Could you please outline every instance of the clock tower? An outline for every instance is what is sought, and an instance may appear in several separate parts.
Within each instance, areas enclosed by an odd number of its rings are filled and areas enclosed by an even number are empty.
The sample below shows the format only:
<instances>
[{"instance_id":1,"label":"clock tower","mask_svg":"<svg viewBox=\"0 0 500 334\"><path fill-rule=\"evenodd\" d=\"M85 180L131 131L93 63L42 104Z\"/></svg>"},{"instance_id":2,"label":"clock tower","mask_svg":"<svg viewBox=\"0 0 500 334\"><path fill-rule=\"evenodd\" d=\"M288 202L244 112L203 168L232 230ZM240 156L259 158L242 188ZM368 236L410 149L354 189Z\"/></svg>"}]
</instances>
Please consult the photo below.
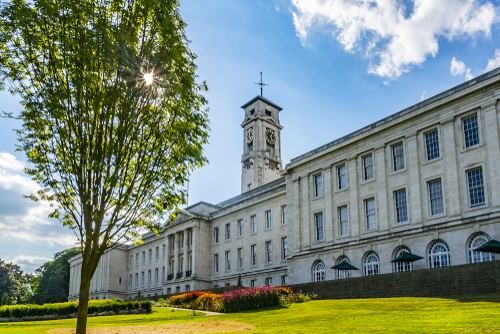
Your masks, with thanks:
<instances>
[{"instance_id":1,"label":"clock tower","mask_svg":"<svg viewBox=\"0 0 500 334\"><path fill-rule=\"evenodd\" d=\"M279 122L279 112L283 109L272 102L261 96L258 96L242 106L245 113L242 125L243 131L242 179L241 190L243 193L280 178L279 172L282 168L281 151L281 139L280 132L282 128Z\"/></svg>"}]
</instances>

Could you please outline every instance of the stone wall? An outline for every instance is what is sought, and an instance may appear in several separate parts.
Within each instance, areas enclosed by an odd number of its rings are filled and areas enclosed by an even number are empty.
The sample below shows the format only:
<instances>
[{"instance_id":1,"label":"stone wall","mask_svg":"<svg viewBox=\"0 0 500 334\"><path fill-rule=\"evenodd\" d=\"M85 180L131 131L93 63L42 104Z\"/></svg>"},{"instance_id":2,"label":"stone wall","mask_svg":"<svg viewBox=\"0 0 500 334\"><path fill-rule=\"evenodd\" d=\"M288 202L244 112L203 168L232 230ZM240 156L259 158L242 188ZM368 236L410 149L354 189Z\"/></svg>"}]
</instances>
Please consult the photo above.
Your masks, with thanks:
<instances>
[{"instance_id":1,"label":"stone wall","mask_svg":"<svg viewBox=\"0 0 500 334\"><path fill-rule=\"evenodd\" d=\"M384 274L374 276L332 280L328 281L291 285L294 291L306 293L316 293L323 299L350 299L373 298L406 297L432 297L500 293L500 260L484 263L462 265L397 273Z\"/></svg>"}]
</instances>

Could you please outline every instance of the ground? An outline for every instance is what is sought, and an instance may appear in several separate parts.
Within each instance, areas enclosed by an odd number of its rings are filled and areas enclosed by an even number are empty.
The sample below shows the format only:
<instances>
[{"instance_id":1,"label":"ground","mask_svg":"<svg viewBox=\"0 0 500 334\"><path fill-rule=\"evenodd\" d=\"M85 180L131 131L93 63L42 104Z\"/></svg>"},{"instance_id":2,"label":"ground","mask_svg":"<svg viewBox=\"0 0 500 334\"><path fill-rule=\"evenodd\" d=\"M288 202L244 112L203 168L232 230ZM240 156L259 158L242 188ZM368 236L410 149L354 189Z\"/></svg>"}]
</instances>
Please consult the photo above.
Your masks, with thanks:
<instances>
[{"instance_id":1,"label":"ground","mask_svg":"<svg viewBox=\"0 0 500 334\"><path fill-rule=\"evenodd\" d=\"M154 308L155 313L148 315L130 315L89 318L89 327L96 328L88 332L93 334L124 333L148 334L165 333L187 334L192 333L243 332L252 333L353 333L369 332L378 333L460 333L467 332L500 333L500 293L482 296L470 296L450 298L406 298L347 300L322 300L301 304L294 304L289 307L258 310L219 316L205 316L185 311L172 311L168 309ZM52 330L63 328L74 328L76 319L55 321L0 324L0 334L20 333L27 334L44 333L48 330L53 333L71 333L71 330ZM132 328L130 326L146 326Z\"/></svg>"}]
</instances>

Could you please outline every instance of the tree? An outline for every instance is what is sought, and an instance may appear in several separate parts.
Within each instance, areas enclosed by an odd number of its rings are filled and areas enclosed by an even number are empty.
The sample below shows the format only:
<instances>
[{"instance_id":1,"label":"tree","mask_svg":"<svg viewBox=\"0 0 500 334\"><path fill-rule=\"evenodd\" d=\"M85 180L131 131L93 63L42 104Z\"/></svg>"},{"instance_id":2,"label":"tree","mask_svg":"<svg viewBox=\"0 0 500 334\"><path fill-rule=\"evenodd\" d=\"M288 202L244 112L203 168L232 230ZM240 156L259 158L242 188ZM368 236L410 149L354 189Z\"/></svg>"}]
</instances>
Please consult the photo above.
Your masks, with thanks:
<instances>
[{"instance_id":1,"label":"tree","mask_svg":"<svg viewBox=\"0 0 500 334\"><path fill-rule=\"evenodd\" d=\"M7 263L0 259L0 295L8 294L16 303L21 303L23 300L23 298L29 289L26 285L30 283L32 276L31 274L24 274L19 265L11 263Z\"/></svg>"},{"instance_id":2,"label":"tree","mask_svg":"<svg viewBox=\"0 0 500 334\"><path fill-rule=\"evenodd\" d=\"M10 305L10 298L8 294L6 293L4 293L2 297L1 305Z\"/></svg>"},{"instance_id":3,"label":"tree","mask_svg":"<svg viewBox=\"0 0 500 334\"><path fill-rule=\"evenodd\" d=\"M241 273L239 273L237 282L237 286L239 289L243 288Z\"/></svg>"},{"instance_id":4,"label":"tree","mask_svg":"<svg viewBox=\"0 0 500 334\"><path fill-rule=\"evenodd\" d=\"M142 298L141 290L138 290L137 295L137 299L138 299Z\"/></svg>"},{"instance_id":5,"label":"tree","mask_svg":"<svg viewBox=\"0 0 500 334\"><path fill-rule=\"evenodd\" d=\"M39 304L50 303L58 303L67 301L69 290L70 268L69 259L81 253L80 250L75 248L56 253L53 261L49 261L45 263L36 270L37 275L33 282L33 295L30 300L31 302Z\"/></svg>"},{"instance_id":6,"label":"tree","mask_svg":"<svg viewBox=\"0 0 500 334\"><path fill-rule=\"evenodd\" d=\"M195 56L189 49L185 31L186 26L179 13L177 0L45 0L34 1L14 0L2 7L0 15L0 81L21 98L23 109L16 117L22 121L22 128L17 131L21 149L25 152L31 167L25 170L43 189L27 197L37 201L46 201L55 209L49 216L60 220L62 224L74 230L80 244L82 259L81 281L76 334L86 333L90 281L103 254L125 240L138 241L140 228L158 232L162 222L175 216L175 209L186 202L185 184L191 171L208 162L203 155L203 144L208 142L208 111L204 106L207 102L201 94L207 89L205 83L197 83Z\"/></svg>"}]
</instances>

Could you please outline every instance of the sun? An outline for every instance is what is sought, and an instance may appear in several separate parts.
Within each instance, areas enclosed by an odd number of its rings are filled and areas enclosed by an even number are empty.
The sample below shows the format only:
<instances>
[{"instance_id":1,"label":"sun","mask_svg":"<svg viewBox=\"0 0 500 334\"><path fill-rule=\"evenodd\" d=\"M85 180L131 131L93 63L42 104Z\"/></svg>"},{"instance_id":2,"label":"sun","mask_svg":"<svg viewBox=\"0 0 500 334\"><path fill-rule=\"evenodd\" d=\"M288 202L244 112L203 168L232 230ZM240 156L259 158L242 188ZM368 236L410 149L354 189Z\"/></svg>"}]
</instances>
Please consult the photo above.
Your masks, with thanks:
<instances>
[{"instance_id":1,"label":"sun","mask_svg":"<svg viewBox=\"0 0 500 334\"><path fill-rule=\"evenodd\" d=\"M154 79L154 75L152 71L151 73L145 73L144 72L143 77L145 81L146 85L148 85L152 84Z\"/></svg>"}]
</instances>

